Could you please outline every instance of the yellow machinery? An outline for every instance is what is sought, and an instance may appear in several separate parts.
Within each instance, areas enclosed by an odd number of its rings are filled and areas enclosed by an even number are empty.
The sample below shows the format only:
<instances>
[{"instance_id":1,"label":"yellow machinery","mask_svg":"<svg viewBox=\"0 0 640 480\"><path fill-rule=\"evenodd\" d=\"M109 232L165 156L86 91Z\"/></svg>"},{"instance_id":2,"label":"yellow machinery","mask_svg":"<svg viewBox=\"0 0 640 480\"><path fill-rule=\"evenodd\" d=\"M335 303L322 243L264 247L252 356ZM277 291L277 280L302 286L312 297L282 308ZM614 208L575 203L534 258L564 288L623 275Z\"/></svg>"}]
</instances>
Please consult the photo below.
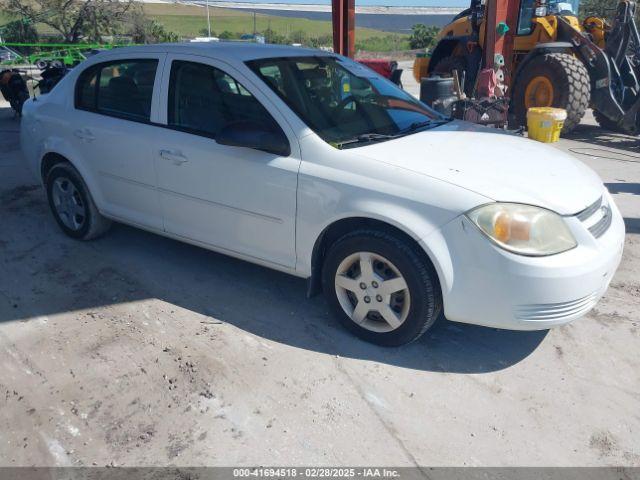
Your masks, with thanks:
<instances>
[{"instance_id":1,"label":"yellow machinery","mask_svg":"<svg viewBox=\"0 0 640 480\"><path fill-rule=\"evenodd\" d=\"M507 73L506 77L512 121L525 125L528 108L551 107L566 109L568 115L563 131L568 133L578 125L588 107L593 107L598 121L603 127L634 133L640 131L640 37L634 20L636 1L621 0L611 25L602 18L590 17L581 22L578 18L579 0L508 0L519 18L503 26L503 32L512 36L512 55L505 59ZM417 57L413 72L417 80L432 74L445 75L457 71L467 95L473 96L478 73L481 69L485 42L487 2L493 0L472 0L471 7L460 14L439 33L437 46L430 55Z\"/></svg>"}]
</instances>

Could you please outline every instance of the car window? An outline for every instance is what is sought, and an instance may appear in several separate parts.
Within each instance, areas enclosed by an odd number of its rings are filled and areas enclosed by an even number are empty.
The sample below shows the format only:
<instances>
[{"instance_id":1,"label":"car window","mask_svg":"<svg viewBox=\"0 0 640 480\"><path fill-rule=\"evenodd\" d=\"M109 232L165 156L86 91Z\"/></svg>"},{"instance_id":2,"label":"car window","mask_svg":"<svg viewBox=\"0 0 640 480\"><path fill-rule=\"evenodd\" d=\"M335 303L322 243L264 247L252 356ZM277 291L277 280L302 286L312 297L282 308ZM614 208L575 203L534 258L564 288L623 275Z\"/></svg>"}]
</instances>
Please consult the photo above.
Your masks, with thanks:
<instances>
[{"instance_id":1,"label":"car window","mask_svg":"<svg viewBox=\"0 0 640 480\"><path fill-rule=\"evenodd\" d=\"M267 58L247 62L248 66L312 129L322 138L331 144L338 145L371 134L389 137L413 130L413 126L443 120L443 117L387 80L365 67L350 60L331 56Z\"/></svg>"},{"instance_id":2,"label":"car window","mask_svg":"<svg viewBox=\"0 0 640 480\"><path fill-rule=\"evenodd\" d=\"M231 123L240 122L250 122L270 126L275 129L280 128L260 102L244 87L232 77L221 70L211 66L187 61L173 61L171 69L168 106L168 124L173 127L215 138L220 130Z\"/></svg>"},{"instance_id":3,"label":"car window","mask_svg":"<svg viewBox=\"0 0 640 480\"><path fill-rule=\"evenodd\" d=\"M158 61L151 59L143 59L139 60L128 60L104 63L93 66L83 72L79 77L76 88L76 108L89 110L108 115L136 121L150 121L150 116L153 90Z\"/></svg>"}]
</instances>

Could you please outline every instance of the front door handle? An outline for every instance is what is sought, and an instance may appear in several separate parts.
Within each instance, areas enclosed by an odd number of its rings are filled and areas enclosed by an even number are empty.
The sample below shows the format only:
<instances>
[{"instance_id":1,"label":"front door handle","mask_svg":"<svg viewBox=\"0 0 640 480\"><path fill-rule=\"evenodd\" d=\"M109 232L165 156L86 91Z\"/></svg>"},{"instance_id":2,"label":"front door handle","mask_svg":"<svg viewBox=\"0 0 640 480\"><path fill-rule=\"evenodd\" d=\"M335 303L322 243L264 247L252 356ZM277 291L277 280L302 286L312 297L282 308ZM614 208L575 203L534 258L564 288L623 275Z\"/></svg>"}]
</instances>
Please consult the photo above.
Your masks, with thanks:
<instances>
[{"instance_id":1,"label":"front door handle","mask_svg":"<svg viewBox=\"0 0 640 480\"><path fill-rule=\"evenodd\" d=\"M189 161L187 158L179 152L175 152L168 150L160 150L160 156L164 159L168 160L172 162L176 165L181 165Z\"/></svg>"}]
</instances>

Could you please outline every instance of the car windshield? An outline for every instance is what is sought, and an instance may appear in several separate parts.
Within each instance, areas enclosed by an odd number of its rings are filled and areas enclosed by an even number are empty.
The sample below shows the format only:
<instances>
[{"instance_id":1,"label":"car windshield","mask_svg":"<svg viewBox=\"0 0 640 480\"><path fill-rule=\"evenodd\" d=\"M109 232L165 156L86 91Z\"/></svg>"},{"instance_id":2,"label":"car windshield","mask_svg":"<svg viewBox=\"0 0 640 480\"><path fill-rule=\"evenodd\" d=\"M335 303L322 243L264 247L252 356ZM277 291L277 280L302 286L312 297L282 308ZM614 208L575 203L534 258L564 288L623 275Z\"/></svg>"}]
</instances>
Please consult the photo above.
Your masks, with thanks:
<instances>
[{"instance_id":1,"label":"car windshield","mask_svg":"<svg viewBox=\"0 0 640 480\"><path fill-rule=\"evenodd\" d=\"M393 84L366 67L347 58L328 56L311 56L262 59L247 62L248 66L299 115L301 119L323 139L334 146L343 147L386 140L441 124L445 118Z\"/></svg>"}]
</instances>

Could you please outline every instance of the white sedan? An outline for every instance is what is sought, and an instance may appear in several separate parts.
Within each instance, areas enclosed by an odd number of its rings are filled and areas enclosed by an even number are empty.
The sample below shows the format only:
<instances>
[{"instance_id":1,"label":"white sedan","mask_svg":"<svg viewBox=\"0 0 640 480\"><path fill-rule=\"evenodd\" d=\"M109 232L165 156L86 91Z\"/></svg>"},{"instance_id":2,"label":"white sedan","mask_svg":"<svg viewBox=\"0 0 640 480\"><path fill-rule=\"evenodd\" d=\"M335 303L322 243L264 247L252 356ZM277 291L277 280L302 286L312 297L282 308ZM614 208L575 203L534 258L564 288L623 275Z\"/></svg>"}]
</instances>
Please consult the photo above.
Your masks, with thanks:
<instances>
[{"instance_id":1,"label":"white sedan","mask_svg":"<svg viewBox=\"0 0 640 480\"><path fill-rule=\"evenodd\" d=\"M416 339L435 323L443 309L447 320L517 330L544 329L569 322L586 314L604 294L621 259L624 237L624 221L597 174L568 155L535 142L443 117L370 70L346 58L317 50L235 43L189 44L121 48L95 55L70 72L53 91L25 104L21 140L26 162L45 187L53 216L65 234L84 241L106 233L112 219L308 279L310 295L322 290L339 320L359 337L383 345L400 345Z\"/></svg>"}]
</instances>

